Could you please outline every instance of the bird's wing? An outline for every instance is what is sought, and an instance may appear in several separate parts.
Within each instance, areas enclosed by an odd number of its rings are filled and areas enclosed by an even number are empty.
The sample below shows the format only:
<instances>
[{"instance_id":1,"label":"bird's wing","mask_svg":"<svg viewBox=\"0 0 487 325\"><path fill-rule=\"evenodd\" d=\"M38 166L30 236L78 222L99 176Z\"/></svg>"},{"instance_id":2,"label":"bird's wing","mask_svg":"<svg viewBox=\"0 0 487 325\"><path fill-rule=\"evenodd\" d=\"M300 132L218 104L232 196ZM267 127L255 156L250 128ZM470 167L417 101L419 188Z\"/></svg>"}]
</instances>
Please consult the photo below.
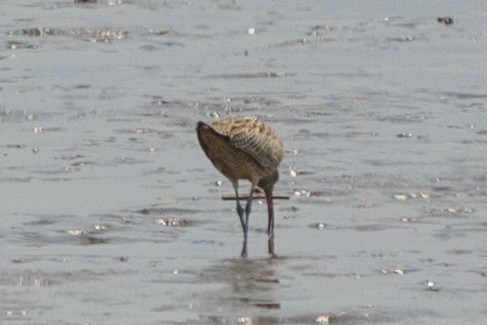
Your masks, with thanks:
<instances>
[{"instance_id":1,"label":"bird's wing","mask_svg":"<svg viewBox=\"0 0 487 325\"><path fill-rule=\"evenodd\" d=\"M229 123L225 121L221 122L217 121L211 124L215 131L228 139L231 145L252 157L261 167L268 169L275 169L282 159L282 144L278 137L269 127L259 120L255 118L246 118L242 119L236 119Z\"/></svg>"}]
</instances>

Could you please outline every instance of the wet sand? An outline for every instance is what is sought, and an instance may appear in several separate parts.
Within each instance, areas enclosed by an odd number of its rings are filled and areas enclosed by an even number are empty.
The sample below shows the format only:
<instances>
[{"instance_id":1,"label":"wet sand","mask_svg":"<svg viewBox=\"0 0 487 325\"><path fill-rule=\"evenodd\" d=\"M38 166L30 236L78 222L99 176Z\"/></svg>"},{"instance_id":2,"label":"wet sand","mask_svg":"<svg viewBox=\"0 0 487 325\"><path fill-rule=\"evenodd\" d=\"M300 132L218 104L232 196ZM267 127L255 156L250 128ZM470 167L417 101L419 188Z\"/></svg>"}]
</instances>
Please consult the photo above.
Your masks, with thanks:
<instances>
[{"instance_id":1,"label":"wet sand","mask_svg":"<svg viewBox=\"0 0 487 325\"><path fill-rule=\"evenodd\" d=\"M9 324L484 324L487 320L487 170L487 63L487 5L482 1L431 1L405 7L385 1L373 1L350 6L341 2L301 1L105 1L83 4L66 1L3 1L1 7L0 60L0 255L0 323ZM220 198L233 194L231 185L213 167L199 147L194 129L197 121L241 115L258 115L281 136L286 150L275 195L290 195L290 200L276 200L275 257L268 256L266 202L255 203L250 220L248 259L241 259L242 232L233 203ZM453 24L445 24L439 17L453 17Z\"/></svg>"}]
</instances>

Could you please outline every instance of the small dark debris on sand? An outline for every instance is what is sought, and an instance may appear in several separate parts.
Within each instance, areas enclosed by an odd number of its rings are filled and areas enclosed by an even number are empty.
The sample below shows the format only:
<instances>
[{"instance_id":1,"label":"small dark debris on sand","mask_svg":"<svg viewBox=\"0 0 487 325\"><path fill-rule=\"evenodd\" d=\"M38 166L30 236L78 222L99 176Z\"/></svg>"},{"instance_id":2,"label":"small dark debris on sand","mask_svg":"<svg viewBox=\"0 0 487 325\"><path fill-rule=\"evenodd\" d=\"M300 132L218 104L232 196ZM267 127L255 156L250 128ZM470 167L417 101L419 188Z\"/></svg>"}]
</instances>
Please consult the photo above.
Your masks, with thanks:
<instances>
[{"instance_id":1,"label":"small dark debris on sand","mask_svg":"<svg viewBox=\"0 0 487 325\"><path fill-rule=\"evenodd\" d=\"M445 25L451 25L455 22L454 21L453 17L449 17L445 16L446 17L439 17L437 18L437 22Z\"/></svg>"}]
</instances>

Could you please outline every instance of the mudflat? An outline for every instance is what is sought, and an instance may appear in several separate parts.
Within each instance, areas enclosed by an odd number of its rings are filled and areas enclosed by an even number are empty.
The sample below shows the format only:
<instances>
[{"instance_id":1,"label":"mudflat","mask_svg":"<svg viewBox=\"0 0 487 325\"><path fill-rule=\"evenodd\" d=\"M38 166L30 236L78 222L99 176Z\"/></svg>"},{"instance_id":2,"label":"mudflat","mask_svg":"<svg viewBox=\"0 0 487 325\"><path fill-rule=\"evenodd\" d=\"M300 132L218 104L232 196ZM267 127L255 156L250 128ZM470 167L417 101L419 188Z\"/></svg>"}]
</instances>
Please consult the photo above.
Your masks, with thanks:
<instances>
[{"instance_id":1,"label":"mudflat","mask_svg":"<svg viewBox=\"0 0 487 325\"><path fill-rule=\"evenodd\" d=\"M149 1L5 1L0 4L0 254L0 323L6 324L473 324L487 322L487 62L487 4L483 1L432 1L403 4L386 1L363 1L352 5L338 1ZM220 199L234 193L231 184L215 170L199 147L195 131L196 122L231 116L257 116L271 126L283 141L285 153L274 195L290 196L290 200L275 200L275 257L267 254L267 209L264 201L255 200L250 222L247 258L240 258L242 231L233 203Z\"/></svg>"}]
</instances>

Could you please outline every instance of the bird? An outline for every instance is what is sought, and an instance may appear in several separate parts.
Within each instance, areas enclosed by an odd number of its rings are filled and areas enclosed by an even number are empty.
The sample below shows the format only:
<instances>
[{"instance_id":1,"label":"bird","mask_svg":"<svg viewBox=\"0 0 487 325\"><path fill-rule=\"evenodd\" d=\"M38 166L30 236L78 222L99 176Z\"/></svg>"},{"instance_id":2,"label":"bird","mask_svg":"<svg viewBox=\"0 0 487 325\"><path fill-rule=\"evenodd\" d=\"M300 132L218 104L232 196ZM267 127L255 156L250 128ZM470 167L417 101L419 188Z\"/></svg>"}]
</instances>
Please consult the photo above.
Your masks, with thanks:
<instances>
[{"instance_id":1,"label":"bird","mask_svg":"<svg viewBox=\"0 0 487 325\"><path fill-rule=\"evenodd\" d=\"M249 216L251 211L253 194L256 187L261 188L265 193L268 210L268 227L267 232L270 239L274 236L273 188L279 177L278 167L283 158L283 145L281 140L275 132L267 125L256 117L239 117L235 118L225 118L207 123L199 121L196 128L198 139L201 147L214 166L232 183L236 197L236 209L243 229L245 249L249 224ZM245 208L241 207L238 191L238 180L248 180L251 184L250 191Z\"/></svg>"}]
</instances>

